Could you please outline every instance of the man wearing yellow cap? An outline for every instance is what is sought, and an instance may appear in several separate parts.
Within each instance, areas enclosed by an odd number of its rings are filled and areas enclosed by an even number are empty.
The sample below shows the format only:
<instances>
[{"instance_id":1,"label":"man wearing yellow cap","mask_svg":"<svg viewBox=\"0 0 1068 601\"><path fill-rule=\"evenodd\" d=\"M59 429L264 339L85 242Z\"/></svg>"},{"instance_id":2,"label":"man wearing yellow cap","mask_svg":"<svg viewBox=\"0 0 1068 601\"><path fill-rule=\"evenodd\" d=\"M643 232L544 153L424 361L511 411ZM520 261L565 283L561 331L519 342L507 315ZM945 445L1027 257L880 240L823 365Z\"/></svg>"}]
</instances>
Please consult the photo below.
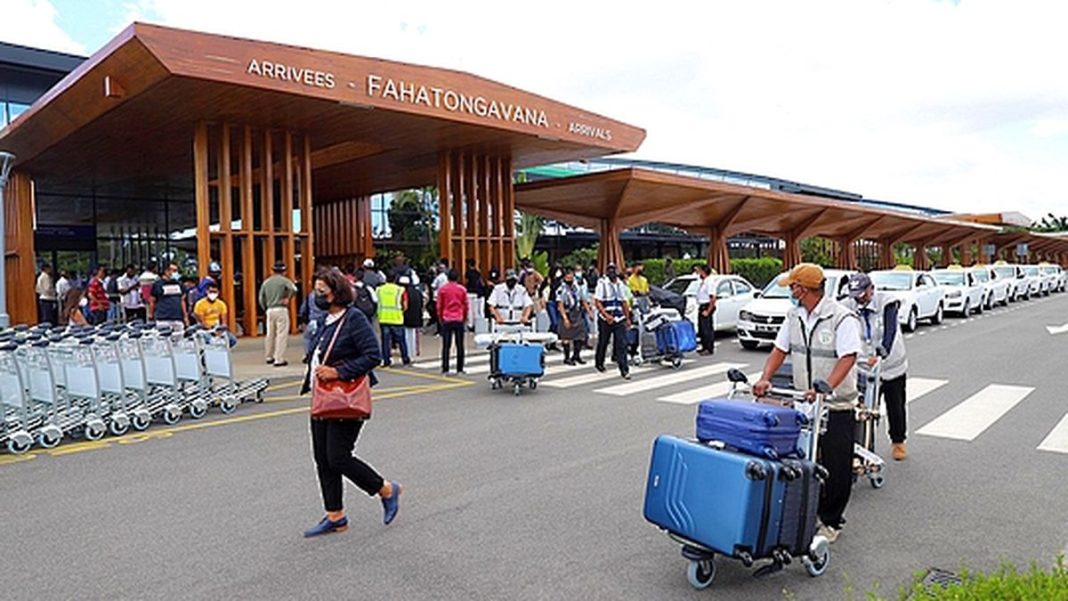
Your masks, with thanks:
<instances>
[{"instance_id":1,"label":"man wearing yellow cap","mask_svg":"<svg viewBox=\"0 0 1068 601\"><path fill-rule=\"evenodd\" d=\"M824 275L821 266L809 263L802 263L793 268L781 282L790 289L793 304L777 337L760 379L754 387L754 394L764 397L771 385L770 380L789 354L793 370L793 388L814 394L813 383L818 380L826 380L834 390L833 401L828 404L829 413L826 432L819 438L818 460L830 473L822 490L818 512L822 525L820 531L830 543L835 541L844 522L843 515L851 494L856 402L858 398L856 360L862 349L859 318L853 311L824 294Z\"/></svg>"}]
</instances>

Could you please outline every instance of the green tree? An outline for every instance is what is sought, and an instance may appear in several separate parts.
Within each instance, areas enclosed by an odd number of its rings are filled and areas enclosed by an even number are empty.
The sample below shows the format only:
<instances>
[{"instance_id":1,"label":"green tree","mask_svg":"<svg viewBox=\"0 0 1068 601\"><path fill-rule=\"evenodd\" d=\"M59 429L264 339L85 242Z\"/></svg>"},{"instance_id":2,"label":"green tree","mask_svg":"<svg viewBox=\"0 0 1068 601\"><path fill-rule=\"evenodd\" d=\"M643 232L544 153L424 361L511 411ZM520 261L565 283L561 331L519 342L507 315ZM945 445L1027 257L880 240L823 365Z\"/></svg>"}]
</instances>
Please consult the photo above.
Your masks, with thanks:
<instances>
[{"instance_id":1,"label":"green tree","mask_svg":"<svg viewBox=\"0 0 1068 601\"><path fill-rule=\"evenodd\" d=\"M434 187L404 190L393 194L387 213L387 218L391 233L391 240L408 248L408 254L415 260L422 263L432 261L436 252L435 242L437 235L436 225L437 209L437 193Z\"/></svg>"},{"instance_id":2,"label":"green tree","mask_svg":"<svg viewBox=\"0 0 1068 601\"><path fill-rule=\"evenodd\" d=\"M1049 213L1039 221L1032 223L1030 230L1037 232L1057 232L1068 231L1068 217L1064 216L1058 217L1051 213Z\"/></svg>"},{"instance_id":3,"label":"green tree","mask_svg":"<svg viewBox=\"0 0 1068 601\"><path fill-rule=\"evenodd\" d=\"M816 264L826 268L833 267L833 256L830 249L833 245L833 241L818 237L810 237L800 240L800 248L802 261Z\"/></svg>"},{"instance_id":4,"label":"green tree","mask_svg":"<svg viewBox=\"0 0 1068 601\"><path fill-rule=\"evenodd\" d=\"M545 220L543 217L522 212L519 212L519 217L517 221L517 231L515 245L517 259L532 258L534 253L534 249L538 238L541 234L545 224Z\"/></svg>"}]
</instances>

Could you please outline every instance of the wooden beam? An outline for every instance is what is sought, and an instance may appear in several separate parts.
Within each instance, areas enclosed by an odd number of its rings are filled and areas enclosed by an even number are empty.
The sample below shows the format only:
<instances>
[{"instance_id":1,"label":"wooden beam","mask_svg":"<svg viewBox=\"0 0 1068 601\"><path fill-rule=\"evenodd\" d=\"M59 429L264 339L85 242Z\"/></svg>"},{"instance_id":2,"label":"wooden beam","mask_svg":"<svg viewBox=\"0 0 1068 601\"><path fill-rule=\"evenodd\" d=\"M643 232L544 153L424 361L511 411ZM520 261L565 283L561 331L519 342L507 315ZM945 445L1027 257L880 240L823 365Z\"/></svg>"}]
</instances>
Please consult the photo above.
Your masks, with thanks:
<instances>
[{"instance_id":1,"label":"wooden beam","mask_svg":"<svg viewBox=\"0 0 1068 601\"><path fill-rule=\"evenodd\" d=\"M450 250L452 239L452 228L451 224L453 211L452 212L453 180L452 171L453 157L451 152L443 152L439 160L438 173L439 207L439 256L447 256Z\"/></svg>"},{"instance_id":2,"label":"wooden beam","mask_svg":"<svg viewBox=\"0 0 1068 601\"><path fill-rule=\"evenodd\" d=\"M824 216L828 209L822 209L815 214L805 219L791 231L792 236L799 242L808 236L808 235L816 223Z\"/></svg>"},{"instance_id":3,"label":"wooden beam","mask_svg":"<svg viewBox=\"0 0 1068 601\"><path fill-rule=\"evenodd\" d=\"M195 126L193 149L194 175L194 199L196 218L198 271L206 274L210 261L210 210L208 180L209 155L208 148L208 135L206 123L200 122Z\"/></svg>"},{"instance_id":4,"label":"wooden beam","mask_svg":"<svg viewBox=\"0 0 1068 601\"><path fill-rule=\"evenodd\" d=\"M874 227L885 220L888 217L884 215L880 215L866 221L860 226L850 231L845 233L842 237L853 241L863 239L864 235Z\"/></svg>"},{"instance_id":5,"label":"wooden beam","mask_svg":"<svg viewBox=\"0 0 1068 601\"><path fill-rule=\"evenodd\" d=\"M302 277L304 284L303 292L307 294L311 289L314 272L314 253L315 233L313 227L313 200L312 155L310 137L306 133L303 137L302 159L301 163L302 175L301 179L302 183L300 200L301 220L301 226L305 236L302 247Z\"/></svg>"},{"instance_id":6,"label":"wooden beam","mask_svg":"<svg viewBox=\"0 0 1068 601\"><path fill-rule=\"evenodd\" d=\"M283 144L284 161L283 172L282 211L282 226L284 250L284 259L287 277L295 279L299 277L295 267L295 239L293 230L294 186L294 147L292 131L284 131ZM289 306L291 333L297 333L297 302L290 302Z\"/></svg>"},{"instance_id":7,"label":"wooden beam","mask_svg":"<svg viewBox=\"0 0 1068 601\"><path fill-rule=\"evenodd\" d=\"M255 229L254 216L253 140L252 129L246 125L243 129L240 163L240 194L242 209L242 228L244 234L241 240L242 246L243 299L244 311L242 326L245 336L255 335L258 316L254 238L251 232ZM230 307L230 314L236 314L236 307ZM234 280L232 275L228 283Z\"/></svg>"},{"instance_id":8,"label":"wooden beam","mask_svg":"<svg viewBox=\"0 0 1068 601\"><path fill-rule=\"evenodd\" d=\"M669 222L674 216L706 207L732 195L720 194L707 198L667 207L659 207L624 216L619 218L620 227L626 229L650 223L661 222Z\"/></svg>"}]
</instances>

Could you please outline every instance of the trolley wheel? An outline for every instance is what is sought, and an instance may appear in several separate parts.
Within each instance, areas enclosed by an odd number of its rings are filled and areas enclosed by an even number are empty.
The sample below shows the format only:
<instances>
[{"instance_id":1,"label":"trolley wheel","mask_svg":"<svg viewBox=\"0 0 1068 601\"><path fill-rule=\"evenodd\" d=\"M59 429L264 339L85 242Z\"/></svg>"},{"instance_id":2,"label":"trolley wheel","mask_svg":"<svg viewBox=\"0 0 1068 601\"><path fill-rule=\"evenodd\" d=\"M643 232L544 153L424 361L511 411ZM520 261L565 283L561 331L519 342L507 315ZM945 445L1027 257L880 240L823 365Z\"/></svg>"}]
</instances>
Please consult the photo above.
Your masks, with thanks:
<instances>
[{"instance_id":1,"label":"trolley wheel","mask_svg":"<svg viewBox=\"0 0 1068 601\"><path fill-rule=\"evenodd\" d=\"M231 399L225 399L219 402L219 407L222 413L226 414L230 414L234 412L237 408L237 404Z\"/></svg>"},{"instance_id":2,"label":"trolley wheel","mask_svg":"<svg viewBox=\"0 0 1068 601\"><path fill-rule=\"evenodd\" d=\"M641 366L644 362L643 358L639 356L634 356L631 361L631 365L636 366Z\"/></svg>"},{"instance_id":3,"label":"trolley wheel","mask_svg":"<svg viewBox=\"0 0 1068 601\"><path fill-rule=\"evenodd\" d=\"M46 426L37 434L37 441L40 446L44 448L53 448L57 446L62 439L62 432L57 426Z\"/></svg>"},{"instance_id":4,"label":"trolley wheel","mask_svg":"<svg viewBox=\"0 0 1068 601\"><path fill-rule=\"evenodd\" d=\"M207 405L202 401L198 399L189 405L189 410L190 416L194 419L201 419L207 414Z\"/></svg>"},{"instance_id":5,"label":"trolley wheel","mask_svg":"<svg viewBox=\"0 0 1068 601\"><path fill-rule=\"evenodd\" d=\"M132 418L131 424L134 429L138 431L144 431L150 426L151 420L150 416L135 413Z\"/></svg>"},{"instance_id":6,"label":"trolley wheel","mask_svg":"<svg viewBox=\"0 0 1068 601\"><path fill-rule=\"evenodd\" d=\"M131 423L129 419L125 418L120 419L112 419L109 424L109 430L113 436L123 436L129 431Z\"/></svg>"},{"instance_id":7,"label":"trolley wheel","mask_svg":"<svg viewBox=\"0 0 1068 601\"><path fill-rule=\"evenodd\" d=\"M83 434L86 439L92 441L96 441L102 439L107 432L107 427L102 420L94 419L86 423L83 429Z\"/></svg>"},{"instance_id":8,"label":"trolley wheel","mask_svg":"<svg viewBox=\"0 0 1068 601\"><path fill-rule=\"evenodd\" d=\"M538 384L538 383L537 379L533 379L533 378L528 381L528 385L531 390L535 390L537 388Z\"/></svg>"},{"instance_id":9,"label":"trolley wheel","mask_svg":"<svg viewBox=\"0 0 1068 601\"><path fill-rule=\"evenodd\" d=\"M671 364L672 368L676 369L680 369L682 366L682 358L680 357L673 357L671 360Z\"/></svg>"},{"instance_id":10,"label":"trolley wheel","mask_svg":"<svg viewBox=\"0 0 1068 601\"><path fill-rule=\"evenodd\" d=\"M497 390L501 388L501 383L498 379L494 379L492 380L491 381L491 390Z\"/></svg>"},{"instance_id":11,"label":"trolley wheel","mask_svg":"<svg viewBox=\"0 0 1068 601\"><path fill-rule=\"evenodd\" d=\"M519 396L521 393L521 383L515 383L513 387L513 392L514 396Z\"/></svg>"},{"instance_id":12,"label":"trolley wheel","mask_svg":"<svg viewBox=\"0 0 1068 601\"><path fill-rule=\"evenodd\" d=\"M687 578L692 587L698 590L702 590L710 586L715 578L717 569L714 560L710 558L702 560L691 561L687 569Z\"/></svg>"},{"instance_id":13,"label":"trolley wheel","mask_svg":"<svg viewBox=\"0 0 1068 601\"><path fill-rule=\"evenodd\" d=\"M875 489L879 489L883 487L884 483L884 478L879 472L870 476L869 479L870 485Z\"/></svg>"},{"instance_id":14,"label":"trolley wheel","mask_svg":"<svg viewBox=\"0 0 1068 601\"><path fill-rule=\"evenodd\" d=\"M31 447L33 443L33 439L27 432L16 432L7 442L7 448L10 453L18 455L27 452Z\"/></svg>"},{"instance_id":15,"label":"trolley wheel","mask_svg":"<svg viewBox=\"0 0 1068 601\"><path fill-rule=\"evenodd\" d=\"M815 555L815 560L810 556L806 556L802 557L802 562L809 575L813 577L818 577L825 573L830 560L830 552L828 547L825 543Z\"/></svg>"},{"instance_id":16,"label":"trolley wheel","mask_svg":"<svg viewBox=\"0 0 1068 601\"><path fill-rule=\"evenodd\" d=\"M168 406L163 410L162 417L165 424L172 425L177 424L180 420L182 416L181 410L174 406Z\"/></svg>"}]
</instances>

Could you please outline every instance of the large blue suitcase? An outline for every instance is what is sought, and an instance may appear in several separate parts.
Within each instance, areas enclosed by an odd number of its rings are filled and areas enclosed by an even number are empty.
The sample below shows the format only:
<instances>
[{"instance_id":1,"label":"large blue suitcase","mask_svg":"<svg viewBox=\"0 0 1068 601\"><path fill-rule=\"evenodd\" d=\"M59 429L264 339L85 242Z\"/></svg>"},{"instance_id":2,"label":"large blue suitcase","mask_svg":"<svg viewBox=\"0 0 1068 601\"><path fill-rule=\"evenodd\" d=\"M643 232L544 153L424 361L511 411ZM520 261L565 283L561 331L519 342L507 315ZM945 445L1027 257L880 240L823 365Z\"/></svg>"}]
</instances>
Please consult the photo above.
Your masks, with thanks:
<instances>
[{"instance_id":1,"label":"large blue suitcase","mask_svg":"<svg viewBox=\"0 0 1068 601\"><path fill-rule=\"evenodd\" d=\"M697 347L696 332L692 323L686 319L678 321L666 322L656 330L657 343L660 354L668 356L675 356L695 351Z\"/></svg>"},{"instance_id":2,"label":"large blue suitcase","mask_svg":"<svg viewBox=\"0 0 1068 601\"><path fill-rule=\"evenodd\" d=\"M816 532L816 519L821 481L814 462L798 460L776 461L716 448L662 434L654 443L647 483L644 507L645 519L677 536L727 556L755 559L769 557L774 549L781 549L794 556L805 555Z\"/></svg>"},{"instance_id":3,"label":"large blue suitcase","mask_svg":"<svg viewBox=\"0 0 1068 601\"><path fill-rule=\"evenodd\" d=\"M512 377L541 377L544 373L544 359L545 351L543 345L534 343L500 343L491 347L491 372L493 376Z\"/></svg>"},{"instance_id":4,"label":"large blue suitcase","mask_svg":"<svg viewBox=\"0 0 1068 601\"><path fill-rule=\"evenodd\" d=\"M750 401L722 399L705 400L699 404L696 419L696 438L702 442L717 441L744 452L774 459L782 457L805 457L805 451L799 444L801 428L808 423L807 416L791 408Z\"/></svg>"}]
</instances>

